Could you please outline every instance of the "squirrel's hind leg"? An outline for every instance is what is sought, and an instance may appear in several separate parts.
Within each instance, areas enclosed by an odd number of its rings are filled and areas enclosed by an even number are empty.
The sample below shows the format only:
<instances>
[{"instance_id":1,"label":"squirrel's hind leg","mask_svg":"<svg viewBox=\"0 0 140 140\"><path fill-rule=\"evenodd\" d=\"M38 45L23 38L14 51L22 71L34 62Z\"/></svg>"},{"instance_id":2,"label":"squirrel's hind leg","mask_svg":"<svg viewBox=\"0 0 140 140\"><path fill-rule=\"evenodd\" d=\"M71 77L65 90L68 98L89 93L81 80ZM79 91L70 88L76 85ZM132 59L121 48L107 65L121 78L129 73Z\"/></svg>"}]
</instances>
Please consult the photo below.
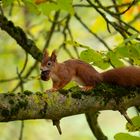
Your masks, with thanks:
<instances>
[{"instance_id":1,"label":"squirrel's hind leg","mask_svg":"<svg viewBox=\"0 0 140 140\"><path fill-rule=\"evenodd\" d=\"M95 87L91 86L85 86L81 87L81 90L84 91L89 91L93 89Z\"/></svg>"}]
</instances>

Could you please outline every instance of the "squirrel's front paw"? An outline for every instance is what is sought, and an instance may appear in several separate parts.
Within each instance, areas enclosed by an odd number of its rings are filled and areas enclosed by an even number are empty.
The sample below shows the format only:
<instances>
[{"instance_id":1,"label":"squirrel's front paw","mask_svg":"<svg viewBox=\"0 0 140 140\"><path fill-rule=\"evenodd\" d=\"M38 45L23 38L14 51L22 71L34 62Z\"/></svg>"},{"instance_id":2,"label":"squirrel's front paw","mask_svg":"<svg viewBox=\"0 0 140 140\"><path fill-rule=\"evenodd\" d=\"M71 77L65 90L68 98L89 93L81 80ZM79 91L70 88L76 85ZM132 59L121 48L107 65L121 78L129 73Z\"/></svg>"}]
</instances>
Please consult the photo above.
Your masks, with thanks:
<instances>
[{"instance_id":1,"label":"squirrel's front paw","mask_svg":"<svg viewBox=\"0 0 140 140\"><path fill-rule=\"evenodd\" d=\"M53 89L46 90L46 93L55 92L59 90L55 88L51 88Z\"/></svg>"}]
</instances>

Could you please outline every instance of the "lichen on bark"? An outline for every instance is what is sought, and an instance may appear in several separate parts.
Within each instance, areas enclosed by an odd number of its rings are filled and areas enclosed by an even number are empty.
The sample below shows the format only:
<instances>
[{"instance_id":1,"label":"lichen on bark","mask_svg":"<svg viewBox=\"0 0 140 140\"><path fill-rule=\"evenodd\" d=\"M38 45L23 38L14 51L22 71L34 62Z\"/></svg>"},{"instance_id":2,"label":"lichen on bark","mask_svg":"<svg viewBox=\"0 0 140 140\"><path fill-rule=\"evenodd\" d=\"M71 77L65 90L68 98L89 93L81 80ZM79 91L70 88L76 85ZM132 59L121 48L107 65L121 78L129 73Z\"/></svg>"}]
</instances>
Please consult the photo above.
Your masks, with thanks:
<instances>
[{"instance_id":1,"label":"lichen on bark","mask_svg":"<svg viewBox=\"0 0 140 140\"><path fill-rule=\"evenodd\" d=\"M6 93L0 94L0 121L25 120L28 119L47 119L58 120L64 117L78 114L85 113L90 110L96 111L105 110L119 110L119 106L124 108L126 109L132 106L139 106L140 104L140 89L139 87L135 87L125 88L113 85L103 83L101 84L100 84L94 89L90 91L86 92L81 91L79 87L74 87L68 90L60 90L59 92L51 93L46 93L38 92L34 93L31 91L25 91L22 93Z\"/></svg>"}]
</instances>

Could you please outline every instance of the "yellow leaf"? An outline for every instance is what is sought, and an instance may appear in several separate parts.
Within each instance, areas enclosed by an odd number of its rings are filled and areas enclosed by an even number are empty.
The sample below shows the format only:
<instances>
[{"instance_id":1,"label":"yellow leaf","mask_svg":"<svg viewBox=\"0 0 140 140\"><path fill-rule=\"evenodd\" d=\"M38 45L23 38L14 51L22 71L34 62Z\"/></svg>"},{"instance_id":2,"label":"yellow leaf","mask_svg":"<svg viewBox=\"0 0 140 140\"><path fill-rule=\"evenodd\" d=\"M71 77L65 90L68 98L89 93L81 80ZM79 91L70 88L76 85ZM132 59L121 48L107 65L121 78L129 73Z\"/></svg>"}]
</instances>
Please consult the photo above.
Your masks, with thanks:
<instances>
[{"instance_id":1,"label":"yellow leaf","mask_svg":"<svg viewBox=\"0 0 140 140\"><path fill-rule=\"evenodd\" d=\"M123 0L123 3L127 3L131 2L131 0Z\"/></svg>"},{"instance_id":2,"label":"yellow leaf","mask_svg":"<svg viewBox=\"0 0 140 140\"><path fill-rule=\"evenodd\" d=\"M106 21L104 20L105 19L100 16L98 17L97 18L93 24L92 23L91 29L93 32L98 33L105 31L106 31L107 27L106 25Z\"/></svg>"},{"instance_id":3,"label":"yellow leaf","mask_svg":"<svg viewBox=\"0 0 140 140\"><path fill-rule=\"evenodd\" d=\"M133 7L131 8L126 12L125 13L124 15L123 13L123 17L124 21L128 21L127 22L131 21L134 17L134 8Z\"/></svg>"},{"instance_id":4,"label":"yellow leaf","mask_svg":"<svg viewBox=\"0 0 140 140\"><path fill-rule=\"evenodd\" d=\"M136 21L135 22L133 25L136 29L140 31L140 20Z\"/></svg>"}]
</instances>

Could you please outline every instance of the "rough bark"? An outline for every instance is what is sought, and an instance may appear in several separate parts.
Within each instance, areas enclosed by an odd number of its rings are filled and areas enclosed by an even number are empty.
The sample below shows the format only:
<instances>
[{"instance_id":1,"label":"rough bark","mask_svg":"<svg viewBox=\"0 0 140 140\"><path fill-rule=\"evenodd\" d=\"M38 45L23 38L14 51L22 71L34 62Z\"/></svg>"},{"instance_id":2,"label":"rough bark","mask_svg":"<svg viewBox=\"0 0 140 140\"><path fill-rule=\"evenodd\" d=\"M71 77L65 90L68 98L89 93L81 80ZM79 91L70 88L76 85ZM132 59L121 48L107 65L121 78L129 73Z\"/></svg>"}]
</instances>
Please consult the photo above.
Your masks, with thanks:
<instances>
[{"instance_id":1,"label":"rough bark","mask_svg":"<svg viewBox=\"0 0 140 140\"><path fill-rule=\"evenodd\" d=\"M61 90L60 92L52 93L42 93L38 92L34 93L30 91L24 91L24 93L16 93L18 94L10 93L4 93L0 94L0 121L3 122L16 120L37 119L46 119L59 120L64 117L78 114L85 113L91 110L97 112L95 111L104 110L119 110L123 108L125 110L130 107L133 106L139 106L140 104L140 88L125 88L113 86L112 85L100 84L93 91L87 92L81 92L79 88L77 87L72 88L69 90Z\"/></svg>"},{"instance_id":2,"label":"rough bark","mask_svg":"<svg viewBox=\"0 0 140 140\"><path fill-rule=\"evenodd\" d=\"M37 47L34 42L34 41L28 38L23 30L23 29L18 26L15 26L13 22L9 20L4 16L0 14L0 28L8 33L10 36L14 38L19 45L28 53L32 55L32 57L39 61L41 61L42 57L42 53L41 52Z\"/></svg>"},{"instance_id":3,"label":"rough bark","mask_svg":"<svg viewBox=\"0 0 140 140\"><path fill-rule=\"evenodd\" d=\"M87 121L92 132L95 136L97 139L98 140L107 140L108 139L107 136L105 136L100 127L98 123L98 117L99 113L98 115L99 112L90 111L85 114L86 116Z\"/></svg>"}]
</instances>

